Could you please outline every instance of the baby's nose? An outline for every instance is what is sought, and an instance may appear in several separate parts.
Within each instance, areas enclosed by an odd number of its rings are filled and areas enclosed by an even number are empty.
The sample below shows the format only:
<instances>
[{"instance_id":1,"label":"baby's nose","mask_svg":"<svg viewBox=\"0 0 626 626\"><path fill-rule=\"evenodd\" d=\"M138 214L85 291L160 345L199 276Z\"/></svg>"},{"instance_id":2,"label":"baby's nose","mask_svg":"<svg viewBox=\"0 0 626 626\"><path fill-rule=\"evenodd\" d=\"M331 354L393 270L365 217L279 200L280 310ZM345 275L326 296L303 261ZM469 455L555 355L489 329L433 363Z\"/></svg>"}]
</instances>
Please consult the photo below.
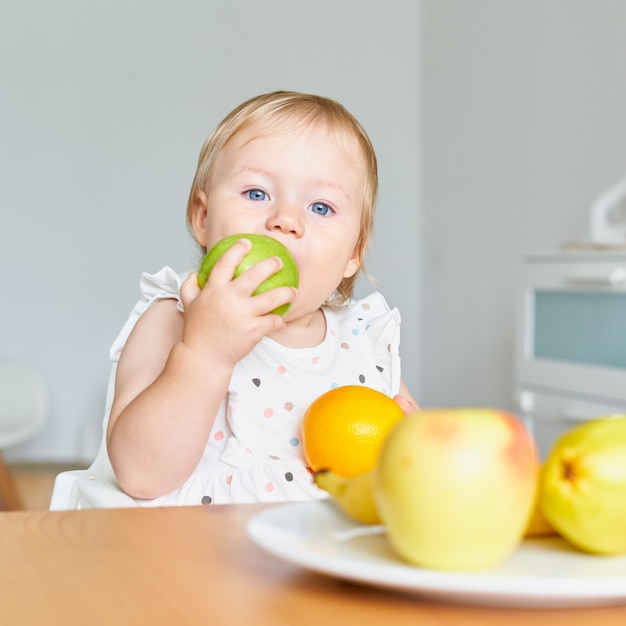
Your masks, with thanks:
<instances>
[{"instance_id":1,"label":"baby's nose","mask_svg":"<svg viewBox=\"0 0 626 626\"><path fill-rule=\"evenodd\" d=\"M303 229L302 218L301 220L302 213L295 207L285 203L280 205L276 205L272 215L269 217L267 226L268 230L281 232L281 233L301 236Z\"/></svg>"}]
</instances>

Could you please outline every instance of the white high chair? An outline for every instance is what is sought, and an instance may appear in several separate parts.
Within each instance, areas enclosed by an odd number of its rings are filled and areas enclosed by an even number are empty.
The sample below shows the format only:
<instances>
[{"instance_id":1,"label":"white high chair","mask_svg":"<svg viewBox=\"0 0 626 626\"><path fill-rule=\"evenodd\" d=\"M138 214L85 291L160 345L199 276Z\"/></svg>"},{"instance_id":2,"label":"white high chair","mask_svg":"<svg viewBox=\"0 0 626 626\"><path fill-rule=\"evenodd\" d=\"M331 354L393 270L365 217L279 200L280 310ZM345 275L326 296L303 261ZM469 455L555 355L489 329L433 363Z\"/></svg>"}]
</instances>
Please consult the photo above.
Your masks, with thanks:
<instances>
[{"instance_id":1,"label":"white high chair","mask_svg":"<svg viewBox=\"0 0 626 626\"><path fill-rule=\"evenodd\" d=\"M49 413L49 398L48 387L40 371L29 363L15 360L2 360L0 364L0 510L21 509L21 503L10 473L3 460L1 451L25 441L38 432L44 425Z\"/></svg>"},{"instance_id":2,"label":"white high chair","mask_svg":"<svg viewBox=\"0 0 626 626\"><path fill-rule=\"evenodd\" d=\"M86 470L71 470L59 473L55 479L49 510L65 510L95 508L126 508L139 506L134 500L124 493L119 486L109 460L106 449L106 436L107 420L112 404L117 363L112 368L108 383L105 407L105 417L101 442L96 458Z\"/></svg>"}]
</instances>

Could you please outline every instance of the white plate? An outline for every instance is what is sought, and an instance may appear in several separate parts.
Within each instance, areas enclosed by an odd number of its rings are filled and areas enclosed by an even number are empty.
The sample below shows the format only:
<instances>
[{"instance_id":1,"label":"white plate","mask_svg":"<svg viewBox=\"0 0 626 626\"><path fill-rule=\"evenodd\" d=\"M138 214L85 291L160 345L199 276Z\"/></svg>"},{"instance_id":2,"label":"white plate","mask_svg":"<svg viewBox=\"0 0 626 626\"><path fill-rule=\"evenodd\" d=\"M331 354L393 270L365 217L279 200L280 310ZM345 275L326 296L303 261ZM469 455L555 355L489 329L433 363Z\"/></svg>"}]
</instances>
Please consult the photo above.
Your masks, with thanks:
<instances>
[{"instance_id":1,"label":"white plate","mask_svg":"<svg viewBox=\"0 0 626 626\"><path fill-rule=\"evenodd\" d=\"M355 525L342 514L332 501L314 501L281 505L262 512L253 517L248 524L248 534L254 542L269 553L308 569L343 579L423 595L435 600L458 603L520 607L568 607L602 605L626 603L626 556L604 557L585 554L574 549L562 539L555 537L527 540L502 564L487 571L468 573L454 573L423 569L405 563L395 555L383 534L365 534L361 531L368 528Z\"/></svg>"}]
</instances>

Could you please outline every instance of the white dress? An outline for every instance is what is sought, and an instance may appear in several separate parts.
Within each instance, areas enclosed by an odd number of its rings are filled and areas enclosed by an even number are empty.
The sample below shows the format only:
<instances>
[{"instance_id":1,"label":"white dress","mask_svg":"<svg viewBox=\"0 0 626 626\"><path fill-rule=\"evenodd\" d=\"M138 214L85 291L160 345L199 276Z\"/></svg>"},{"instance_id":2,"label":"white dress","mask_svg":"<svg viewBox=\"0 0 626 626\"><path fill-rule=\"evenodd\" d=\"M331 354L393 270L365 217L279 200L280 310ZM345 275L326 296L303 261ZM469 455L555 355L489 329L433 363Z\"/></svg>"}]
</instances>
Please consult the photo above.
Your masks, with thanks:
<instances>
[{"instance_id":1,"label":"white dress","mask_svg":"<svg viewBox=\"0 0 626 626\"><path fill-rule=\"evenodd\" d=\"M303 457L300 428L302 416L313 400L330 389L345 385L364 385L378 390L392 397L398 393L401 379L399 350L400 316L397 309L390 310L382 295L375 293L339 308L323 308L327 331L323 343L311 348L288 348L266 337L235 367L226 396L217 415L201 461L187 481L172 493L152 500L136 500L141 505L154 506L292 501L322 498L327 495L315 486ZM111 348L111 359L116 362L128 337L140 315L159 299L177 299L182 311L179 289L186 276L180 276L168 266L155 274L142 274L140 283L141 297Z\"/></svg>"}]
</instances>

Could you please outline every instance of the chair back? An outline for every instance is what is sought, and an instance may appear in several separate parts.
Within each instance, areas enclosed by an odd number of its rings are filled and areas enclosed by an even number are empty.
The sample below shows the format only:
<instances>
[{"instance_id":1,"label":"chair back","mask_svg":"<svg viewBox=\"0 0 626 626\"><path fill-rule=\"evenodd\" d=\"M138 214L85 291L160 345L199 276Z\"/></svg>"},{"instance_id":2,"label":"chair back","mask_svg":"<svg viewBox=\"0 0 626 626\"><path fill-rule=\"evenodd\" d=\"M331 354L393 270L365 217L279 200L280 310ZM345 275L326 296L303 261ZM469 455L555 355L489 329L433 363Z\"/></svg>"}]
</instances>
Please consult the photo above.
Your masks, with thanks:
<instances>
[{"instance_id":1,"label":"chair back","mask_svg":"<svg viewBox=\"0 0 626 626\"><path fill-rule=\"evenodd\" d=\"M135 500L123 493L118 484L107 453L106 444L106 434L109 416L113 399L117 365L115 362L111 369L107 389L102 437L97 455L89 467L85 470L70 470L62 472L56 476L49 508L51 510L66 510L90 508L115 508L134 507L138 506Z\"/></svg>"}]
</instances>

